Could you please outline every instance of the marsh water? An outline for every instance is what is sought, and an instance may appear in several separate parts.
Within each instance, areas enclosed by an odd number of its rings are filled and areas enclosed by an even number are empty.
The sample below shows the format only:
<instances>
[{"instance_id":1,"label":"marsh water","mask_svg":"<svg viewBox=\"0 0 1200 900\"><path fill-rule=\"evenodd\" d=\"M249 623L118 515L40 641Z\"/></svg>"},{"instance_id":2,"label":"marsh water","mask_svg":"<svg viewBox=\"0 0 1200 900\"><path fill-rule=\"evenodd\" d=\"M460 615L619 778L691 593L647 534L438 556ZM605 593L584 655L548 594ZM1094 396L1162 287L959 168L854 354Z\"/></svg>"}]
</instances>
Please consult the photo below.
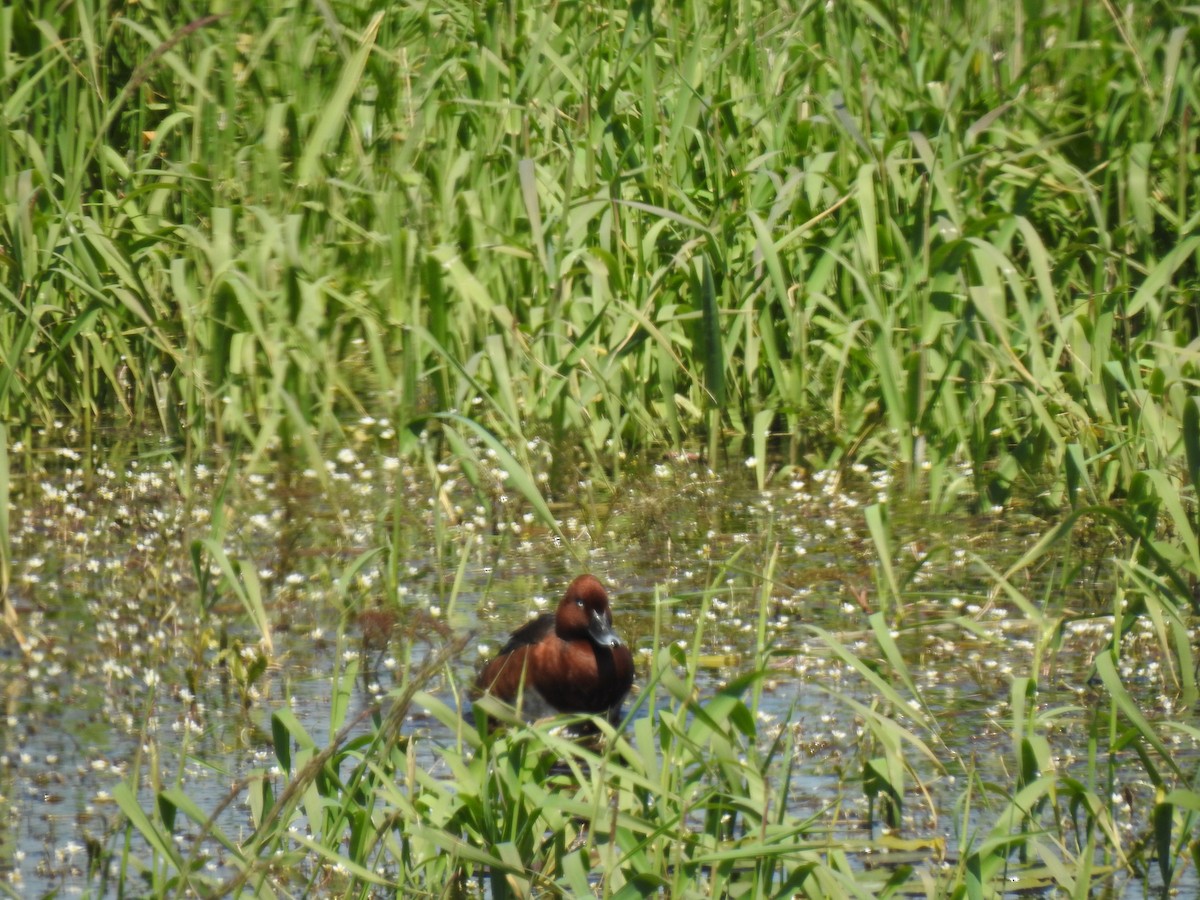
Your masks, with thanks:
<instances>
[{"instance_id":1,"label":"marsh water","mask_svg":"<svg viewBox=\"0 0 1200 900\"><path fill-rule=\"evenodd\" d=\"M177 782L204 810L215 807L240 775L274 765L268 717L288 705L319 743L327 742L334 674L357 662L355 705L365 707L397 683L405 669L456 635L474 635L466 650L431 687L453 703L487 654L528 616L552 607L571 577L586 568L611 590L616 625L646 671L655 633L700 655L702 696L750 666L765 637L772 659L758 718L764 741L779 728L791 728L805 756L787 789L789 805L818 815L838 835L866 837L867 802L862 796L862 723L844 697L871 705L873 692L815 636L821 628L863 658L878 658L867 616L890 602L898 645L939 731L943 771L913 757L922 784L913 784L902 829L932 866L979 836L965 833L1004 802L984 795L968 817L955 805L968 778L1003 787L1013 778L1013 678L1034 679L1054 757L1064 774L1082 772L1098 708L1109 704L1090 682L1093 657L1112 637L1107 570L1116 547L1083 545L1072 552L1078 575L1065 592L1054 568L1020 574L1022 594L1066 622L1051 654L1033 652L1044 644L996 577L1046 532L1050 522L1021 504L977 514L965 502L935 511L900 494L887 471L776 471L760 491L750 467L735 462L715 471L697 458L673 455L626 465L620 473L556 459L552 449L535 441L525 449L563 533L547 529L497 468L446 461L430 451L417 465L387 455L395 436L388 423L365 420L352 432L350 448L311 468L302 459L246 458L185 464L172 449L133 440L81 451L79 435L61 430L10 448L12 592L27 652L6 633L0 641L0 895L137 893L137 874L113 872L125 836L112 792L120 781L135 782L148 810L156 787ZM1173 708L1169 669L1149 624L1126 637L1124 679L1148 717L1196 724L1193 710ZM1145 832L1154 789L1128 748L1111 785L1119 826L1133 837ZM262 654L259 631L214 561L213 547L222 548L243 582L258 584L270 622L272 653ZM865 509L885 503L902 607L887 595ZM1125 874L1103 887L1110 896L1141 896L1153 890L1153 871L1144 880ZM251 831L249 812L236 806L223 813L223 824L235 838ZM432 719L416 714L410 732L431 745L446 738ZM1196 747L1180 740L1179 757L1195 758Z\"/></svg>"}]
</instances>

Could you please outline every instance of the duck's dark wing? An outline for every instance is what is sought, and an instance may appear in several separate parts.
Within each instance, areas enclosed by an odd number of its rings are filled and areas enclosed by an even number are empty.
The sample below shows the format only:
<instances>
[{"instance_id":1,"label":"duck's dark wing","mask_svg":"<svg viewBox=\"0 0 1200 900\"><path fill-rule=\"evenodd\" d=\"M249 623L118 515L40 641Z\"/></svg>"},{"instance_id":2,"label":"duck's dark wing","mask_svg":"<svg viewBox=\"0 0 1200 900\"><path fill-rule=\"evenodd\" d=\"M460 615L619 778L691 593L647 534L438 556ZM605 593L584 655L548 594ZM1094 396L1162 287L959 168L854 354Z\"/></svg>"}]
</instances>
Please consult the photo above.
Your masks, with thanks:
<instances>
[{"instance_id":1,"label":"duck's dark wing","mask_svg":"<svg viewBox=\"0 0 1200 900\"><path fill-rule=\"evenodd\" d=\"M480 672L475 685L482 692L487 692L509 703L514 703L520 694L526 675L526 668L529 656L537 645L553 634L555 626L555 615L546 614L530 621L513 633L503 648ZM531 683L527 688L531 696L538 693Z\"/></svg>"},{"instance_id":2,"label":"duck's dark wing","mask_svg":"<svg viewBox=\"0 0 1200 900\"><path fill-rule=\"evenodd\" d=\"M519 648L539 643L555 631L555 615L551 613L545 613L527 623L512 633L508 641L497 655L502 656L515 652Z\"/></svg>"}]
</instances>

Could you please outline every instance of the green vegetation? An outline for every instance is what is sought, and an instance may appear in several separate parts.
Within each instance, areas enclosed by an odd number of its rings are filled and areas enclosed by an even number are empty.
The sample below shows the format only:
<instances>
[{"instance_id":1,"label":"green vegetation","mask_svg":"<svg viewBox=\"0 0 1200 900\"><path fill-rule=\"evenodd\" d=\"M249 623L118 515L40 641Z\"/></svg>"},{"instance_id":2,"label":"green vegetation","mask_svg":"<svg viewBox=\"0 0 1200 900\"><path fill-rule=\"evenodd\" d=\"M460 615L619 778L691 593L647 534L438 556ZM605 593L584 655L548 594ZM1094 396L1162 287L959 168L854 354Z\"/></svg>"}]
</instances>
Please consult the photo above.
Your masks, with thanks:
<instances>
[{"instance_id":1,"label":"green vegetation","mask_svg":"<svg viewBox=\"0 0 1200 900\"><path fill-rule=\"evenodd\" d=\"M1147 838L1129 847L1113 827L1111 767L1094 744L1085 781L1057 769L1048 741L1057 710L1038 705L1038 666L1011 681L1012 787L982 835L963 825L961 860L927 890L980 898L1004 887L1015 854L1046 860L1045 883L1080 897L1104 864L1173 881L1196 849L1197 776L1172 758L1170 742L1194 727L1148 720L1123 683L1124 635L1148 620L1183 708L1197 701L1190 617L1200 569L1200 227L1199 10L1183 3L812 2L444 3L216 4L29 1L0 8L0 436L27 448L44 424L61 418L81 428L84 444L113 424L164 435L180 451L180 481L217 450L245 449L247 470L285 453L318 473L363 413L393 423L386 455L435 466L450 457L489 506L497 467L541 522L557 530L549 502L572 487L533 455L534 439L562 449L553 459L617 475L631 453L702 448L711 464L752 457L760 488L791 472L886 466L935 513L967 500L984 509L1025 497L1054 523L1007 571L991 571L995 592L1029 620L1034 662L1051 656L1078 615L1111 615L1112 640L1093 667L1106 700L1094 726L1110 748L1135 747L1157 795ZM254 840L238 844L177 788L160 790L154 817L141 811L132 785L117 800L148 848L150 891L210 891L171 837L181 811L262 891L268 872L305 856L341 864L342 888L365 894L376 881L429 892L490 873L492 892L822 893L855 889L845 845L822 845L777 797L800 758L786 733L766 741L753 719L771 651L761 629L756 665L715 697L695 698L657 642L649 691L664 690L669 706L597 752L538 730L466 731L447 757L458 791L416 776L394 717L418 702L436 707L415 671L367 739L334 734L323 750L284 712L272 720L284 791L254 782ZM861 785L884 821L895 821L921 779L910 758L939 759L938 726L899 646L921 565L901 565L885 506L866 514L880 564L868 655L824 631L814 638L877 689L881 707L856 710L865 730ZM226 554L220 494L209 537L190 546L204 607L213 569L270 655L270 611L254 568ZM1085 569L1070 543L1078 528L1122 547L1101 609L1069 610L1055 596L1029 597L1023 577L1038 568L1061 589ZM15 563L7 507L22 455L0 446L0 613L24 647L8 586ZM962 772L964 824L979 795L1004 791ZM233 673L247 697L268 663L264 654ZM901 867L865 893L912 886ZM437 558L452 568L451 536L439 531ZM567 762L571 775L549 777L546 752ZM765 618L772 578L760 572ZM393 593L402 562L387 559ZM287 832L303 808L306 834Z\"/></svg>"},{"instance_id":2,"label":"green vegetation","mask_svg":"<svg viewBox=\"0 0 1200 900\"><path fill-rule=\"evenodd\" d=\"M765 683L782 675L760 638L758 662L714 692L700 698L695 691L707 609L724 593L729 570L718 570L714 587L698 599L697 631L691 647L665 646L661 635L672 599L658 598L651 665L621 729L596 721L605 738L598 744L569 739L546 723L523 726L500 704L485 698L465 720L460 710L422 687L451 673L467 638L446 640L390 692L385 703L351 715L359 663L353 660L334 674L328 737L323 745L285 705L270 715L271 766L249 771L212 810L198 805L180 785L145 758L113 795L145 849L120 857L124 891L141 884L151 896L309 895L366 897L380 891L405 896L637 896L986 897L1016 890L1085 897L1098 882L1117 888L1133 878L1152 889L1154 871L1168 886L1186 861L1200 795L1192 789L1169 743L1190 728L1168 722L1152 724L1136 710L1104 655L1099 666L1112 706L1048 703L1032 676L1013 677L1009 702L996 717L1011 740L1011 785L1002 787L976 771L973 757L953 750L878 614L870 618L877 642L864 654L816 626L801 628L829 674L841 663L867 685L868 703L856 691L828 689L828 712L859 726L834 757L862 775L854 789L871 801L873 832L841 816L856 805L852 796L814 804L799 787L802 773L813 765L801 726L764 720L760 702ZM1125 776L1121 744L1135 744L1157 795L1153 812L1120 811L1111 794ZM1069 719L1093 733L1086 758L1069 763L1055 748ZM963 783L957 809L937 810L932 798L952 775ZM1043 659L1063 642L1057 628L1036 633L1032 658ZM152 815L139 806L134 782L160 785ZM239 839L229 822L229 808L249 809L251 833ZM952 842L913 823L945 815ZM432 767L426 757L431 722L439 728ZM759 621L767 619L768 588L760 594ZM487 714L509 726L488 732ZM1139 826L1128 830L1119 819L1132 814Z\"/></svg>"},{"instance_id":3,"label":"green vegetation","mask_svg":"<svg viewBox=\"0 0 1200 900\"><path fill-rule=\"evenodd\" d=\"M979 4L927 3L892 12L869 3L631 5L485 3L360 5L258 4L212 17L186 4L20 4L0 14L4 109L0 156L5 212L0 228L0 416L20 427L55 417L151 426L201 449L238 435L255 445L304 432L334 439L346 414L366 410L417 430L430 413L459 410L518 450L531 432L578 444L612 465L621 451L706 437L712 452L770 434L792 460L821 466L847 458L895 462L937 494L947 461L969 461L981 496L1000 503L1023 481L1055 503L1127 494L1144 468L1170 470L1196 374L1197 186L1195 8L1167 3L1049 4L998 10Z\"/></svg>"}]
</instances>

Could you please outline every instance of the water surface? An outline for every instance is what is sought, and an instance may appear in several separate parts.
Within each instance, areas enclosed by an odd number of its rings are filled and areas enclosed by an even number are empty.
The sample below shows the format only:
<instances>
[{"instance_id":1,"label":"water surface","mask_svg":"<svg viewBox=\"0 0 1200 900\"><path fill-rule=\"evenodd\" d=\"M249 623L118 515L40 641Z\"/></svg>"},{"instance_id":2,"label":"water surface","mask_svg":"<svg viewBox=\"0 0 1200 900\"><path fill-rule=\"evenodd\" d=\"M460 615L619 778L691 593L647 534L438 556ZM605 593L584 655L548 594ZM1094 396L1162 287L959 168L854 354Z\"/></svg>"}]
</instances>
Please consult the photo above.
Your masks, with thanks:
<instances>
[{"instance_id":1,"label":"water surface","mask_svg":"<svg viewBox=\"0 0 1200 900\"><path fill-rule=\"evenodd\" d=\"M1110 640L1103 547L1065 596L1052 571L1034 574L1020 589L1051 614L1072 616L1052 654L1034 658L1041 641L1024 613L1011 605L983 564L1000 572L1043 534L1049 524L1019 507L976 515L966 509L937 512L896 495L888 472L778 473L767 491L756 490L743 466L716 473L692 458L663 458L627 468L619 484L583 467L542 481L566 541L540 523L499 472L468 471L452 462L414 466L387 455L390 427L361 422L357 451L344 450L322 468L280 458L243 473L244 460L186 466L168 449L132 444L102 461L71 446L71 434L51 434L40 448L13 447L12 592L31 650L23 655L6 636L0 661L4 713L0 750L0 880L19 895L138 892L137 873L118 871L123 820L110 796L118 781L136 778L149 809L158 778L181 785L202 808L214 809L240 775L274 765L267 719L286 703L321 744L327 741L333 678L354 660L363 671L354 701L362 709L451 636L470 632L474 640L434 687L450 703L509 631L555 603L574 574L590 569L610 587L618 629L635 649L643 679L656 636L698 651L705 663L702 694L755 664L763 609L773 670L758 710L762 737L789 728L807 757L787 790L794 810L822 813L833 834L861 836L868 808L860 788L864 722L841 697L872 705L879 699L811 630L819 626L863 658L879 659L867 616L891 603L894 633L946 752L942 770L915 755L911 762L923 783L906 804L905 833L961 846L963 779L1011 785L1013 763L1011 694L1014 677L1033 679L1061 770L1084 778L1090 731L1108 703L1089 681L1093 656ZM1149 626L1127 638L1125 679L1152 718L1175 717L1195 725L1192 711L1173 709L1171 679ZM270 620L274 654L263 656L257 631L205 545L209 540L259 583ZM1111 789L1129 833L1142 833L1154 791L1130 750ZM904 609L887 594L863 510L886 503ZM417 715L410 729L430 746L448 739L432 719ZM249 834L249 815L235 804L220 820L232 836ZM527 449L537 470L556 470L550 448L534 443ZM984 797L967 825L1003 805L1002 797ZM1116 892L1141 897L1142 883L1123 879ZM438 758L429 748L423 759L436 772ZM1196 749L1180 740L1181 759Z\"/></svg>"}]
</instances>

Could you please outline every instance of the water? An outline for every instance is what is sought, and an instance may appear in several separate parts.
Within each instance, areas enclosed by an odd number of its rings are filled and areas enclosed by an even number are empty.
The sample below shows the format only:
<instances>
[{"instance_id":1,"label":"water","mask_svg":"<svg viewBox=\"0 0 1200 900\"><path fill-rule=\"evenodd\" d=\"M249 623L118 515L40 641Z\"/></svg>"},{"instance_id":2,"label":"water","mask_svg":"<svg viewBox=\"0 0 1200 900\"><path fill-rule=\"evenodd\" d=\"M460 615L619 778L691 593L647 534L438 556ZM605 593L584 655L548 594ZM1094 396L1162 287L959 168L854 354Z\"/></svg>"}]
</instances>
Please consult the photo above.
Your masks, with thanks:
<instances>
[{"instance_id":1,"label":"water","mask_svg":"<svg viewBox=\"0 0 1200 900\"><path fill-rule=\"evenodd\" d=\"M657 621L664 641L698 646L706 665L699 688L703 696L753 663L768 568L766 636L776 674L764 686L759 725L763 737L789 728L806 755L790 786L789 801L797 813L824 810L829 827L846 841L866 836L859 747L867 724L847 700L871 706L876 692L810 630L817 625L862 657L879 657L866 617L880 607L876 550L864 522L863 508L886 499L907 601L895 637L941 739L943 759L927 761L914 751L904 833L958 847L963 779L1009 784L1013 762L1012 678L1033 677L1060 771L1084 778L1090 729L1108 701L1090 681L1092 659L1110 637L1111 618L1083 619L1065 628L1054 654L1034 659L1039 636L975 559L1001 570L1039 538L1045 524L1017 510L986 516L937 516L893 498L887 473L819 474L783 480L767 493L753 491L739 469L719 475L690 460L662 460L629 471L618 490L599 477L574 477L554 505L568 543L541 526L494 472L478 494L453 463L414 469L379 450L385 425L366 424L358 452L345 451L320 471L278 461L262 474L227 477L221 465L183 467L167 452L134 444L102 465L70 448L14 449L12 531L14 605L33 649L23 656L7 637L0 646L0 879L19 895L137 892L138 873L96 868L107 852L119 860L123 819L112 798L116 784L136 778L144 809L154 798L146 773L183 774L183 788L202 810L214 809L246 772L275 765L268 725L269 712L287 704L320 746L328 742L332 676L356 656L371 675L359 681L352 703L362 709L449 635L475 633L451 675L466 686L479 663L526 617L553 607L571 576L585 569L598 573L612 594L617 628L636 651L640 676L646 673ZM1152 629L1139 627L1127 645L1125 679L1150 717L1195 721L1191 711L1171 708L1172 685ZM210 538L260 584L273 628L274 654L264 672L252 678L259 637L201 542ZM1113 804L1127 837L1144 829L1154 790L1128 750ZM1080 583L1074 596L1047 595L1052 585L1021 584L1024 595L1079 613L1093 607L1104 582ZM219 822L236 839L252 829L246 809L234 803ZM409 723L431 745L449 738L426 716ZM1141 882L1122 881L1117 894L1141 896ZM985 796L970 823L1002 802ZM1195 745L1180 739L1180 759L1194 757ZM436 754L424 750L423 763L437 772ZM532 453L548 464L548 447Z\"/></svg>"}]
</instances>

